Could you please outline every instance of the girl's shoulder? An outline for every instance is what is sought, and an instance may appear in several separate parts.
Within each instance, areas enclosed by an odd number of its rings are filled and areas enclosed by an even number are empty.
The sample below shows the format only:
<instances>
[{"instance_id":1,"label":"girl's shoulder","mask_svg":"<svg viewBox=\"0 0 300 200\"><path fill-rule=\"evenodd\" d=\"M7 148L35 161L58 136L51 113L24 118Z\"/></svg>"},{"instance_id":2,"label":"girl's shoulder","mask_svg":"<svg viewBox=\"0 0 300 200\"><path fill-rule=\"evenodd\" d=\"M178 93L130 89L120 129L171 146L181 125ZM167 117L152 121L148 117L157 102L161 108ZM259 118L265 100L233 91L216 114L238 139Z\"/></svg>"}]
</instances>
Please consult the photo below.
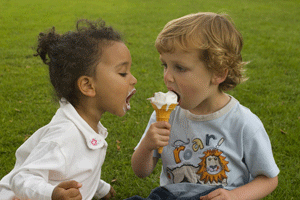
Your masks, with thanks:
<instances>
[{"instance_id":1,"label":"girl's shoulder","mask_svg":"<svg viewBox=\"0 0 300 200\"><path fill-rule=\"evenodd\" d=\"M64 119L65 120L51 121L49 124L42 128L38 130L35 134L38 134L41 138L40 142L54 142L58 144L65 143L65 141L75 140L79 138L80 136L80 132L76 126L72 121Z\"/></svg>"}]
</instances>

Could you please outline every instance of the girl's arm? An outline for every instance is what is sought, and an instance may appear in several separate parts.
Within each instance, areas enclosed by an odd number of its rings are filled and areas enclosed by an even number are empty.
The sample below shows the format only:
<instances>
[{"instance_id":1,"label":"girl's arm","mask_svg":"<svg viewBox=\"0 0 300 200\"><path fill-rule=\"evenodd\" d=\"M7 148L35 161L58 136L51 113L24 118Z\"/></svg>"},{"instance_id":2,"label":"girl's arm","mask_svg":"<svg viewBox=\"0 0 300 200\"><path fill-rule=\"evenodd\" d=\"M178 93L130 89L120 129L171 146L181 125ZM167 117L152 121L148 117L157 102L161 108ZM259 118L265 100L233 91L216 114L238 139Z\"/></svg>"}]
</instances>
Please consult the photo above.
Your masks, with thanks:
<instances>
[{"instance_id":1,"label":"girl's arm","mask_svg":"<svg viewBox=\"0 0 300 200\"><path fill-rule=\"evenodd\" d=\"M273 191L274 191L278 184L278 178L277 176L273 178L269 178L263 175L259 175L261 176L257 176L254 180L247 184L243 186L237 188L230 191L223 189L218 189L212 192L205 196L201 197L200 196L200 200L212 200L216 199L235 200L241 200L245 199L250 200L262 199Z\"/></svg>"},{"instance_id":2,"label":"girl's arm","mask_svg":"<svg viewBox=\"0 0 300 200\"><path fill-rule=\"evenodd\" d=\"M131 161L133 170L138 177L143 178L149 176L152 172L156 165L158 160L158 158L153 157L153 154L154 150L164 146L168 145L169 138L171 125L167 122L154 122L156 123L152 123L147 131L145 136L142 140L138 147L135 151L132 157Z\"/></svg>"},{"instance_id":3,"label":"girl's arm","mask_svg":"<svg viewBox=\"0 0 300 200\"><path fill-rule=\"evenodd\" d=\"M75 199L81 199L81 195L79 189L82 185L75 181L66 181L62 182L56 186L48 183L49 176L49 172L52 171L57 173L57 176L62 174L66 174L66 162L65 157L62 152L58 144L53 142L46 143L41 141L34 149L23 164L12 176L10 182L11 188L18 198L23 199L48 199L57 200L66 199L72 197Z\"/></svg>"}]
</instances>

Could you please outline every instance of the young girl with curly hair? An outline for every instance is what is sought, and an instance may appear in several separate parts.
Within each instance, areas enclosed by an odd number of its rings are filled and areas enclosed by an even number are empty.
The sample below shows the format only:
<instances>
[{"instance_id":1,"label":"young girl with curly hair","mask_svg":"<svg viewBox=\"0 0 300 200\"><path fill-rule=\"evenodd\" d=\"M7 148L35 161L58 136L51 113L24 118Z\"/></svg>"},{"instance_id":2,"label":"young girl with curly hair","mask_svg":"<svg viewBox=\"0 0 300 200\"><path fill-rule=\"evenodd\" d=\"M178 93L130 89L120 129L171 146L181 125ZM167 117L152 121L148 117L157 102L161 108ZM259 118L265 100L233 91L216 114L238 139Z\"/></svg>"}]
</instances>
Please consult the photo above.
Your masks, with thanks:
<instances>
[{"instance_id":1,"label":"young girl with curly hair","mask_svg":"<svg viewBox=\"0 0 300 200\"><path fill-rule=\"evenodd\" d=\"M107 147L105 139L108 135L107 130L100 122L101 117L106 111L118 116L123 116L130 108L130 99L135 92L134 86L137 81L130 71L132 62L130 52L122 40L120 34L110 27L106 26L104 21L93 22L86 20L78 20L76 31L71 31L61 35L55 32L55 27L46 33L40 33L38 40L37 54L49 68L50 79L58 98L60 106L50 123L36 131L16 152L16 164L12 171L0 181L0 199L10 200L15 198L37 200L86 199L99 198L108 199L115 195L114 189L107 183L100 179L102 165L104 161Z\"/></svg>"}]
</instances>

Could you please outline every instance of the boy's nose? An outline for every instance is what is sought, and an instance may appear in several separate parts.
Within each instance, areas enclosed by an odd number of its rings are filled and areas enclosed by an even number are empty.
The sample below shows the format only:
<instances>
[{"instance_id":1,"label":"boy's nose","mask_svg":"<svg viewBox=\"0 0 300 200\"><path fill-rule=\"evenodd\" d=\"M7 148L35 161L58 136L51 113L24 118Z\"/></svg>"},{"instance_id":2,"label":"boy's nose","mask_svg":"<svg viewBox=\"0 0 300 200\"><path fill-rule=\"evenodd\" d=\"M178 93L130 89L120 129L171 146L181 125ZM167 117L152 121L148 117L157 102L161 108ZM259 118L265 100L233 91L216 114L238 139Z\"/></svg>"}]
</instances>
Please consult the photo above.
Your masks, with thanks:
<instances>
[{"instance_id":1,"label":"boy's nose","mask_svg":"<svg viewBox=\"0 0 300 200\"><path fill-rule=\"evenodd\" d=\"M165 69L164 74L164 80L166 83L169 82L174 82L174 79L172 73L170 69Z\"/></svg>"}]
</instances>

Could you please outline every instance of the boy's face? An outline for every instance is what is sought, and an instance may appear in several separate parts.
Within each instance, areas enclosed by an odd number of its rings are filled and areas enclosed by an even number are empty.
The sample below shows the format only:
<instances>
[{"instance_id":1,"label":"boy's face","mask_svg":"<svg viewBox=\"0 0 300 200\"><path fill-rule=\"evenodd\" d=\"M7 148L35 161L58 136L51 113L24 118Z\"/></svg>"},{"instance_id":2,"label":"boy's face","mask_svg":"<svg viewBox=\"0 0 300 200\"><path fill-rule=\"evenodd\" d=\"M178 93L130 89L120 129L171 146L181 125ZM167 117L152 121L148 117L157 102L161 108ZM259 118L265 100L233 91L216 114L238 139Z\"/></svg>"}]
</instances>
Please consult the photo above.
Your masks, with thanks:
<instances>
[{"instance_id":1,"label":"boy's face","mask_svg":"<svg viewBox=\"0 0 300 200\"><path fill-rule=\"evenodd\" d=\"M215 97L219 95L218 84L213 83L215 76L211 72L207 70L204 63L199 58L199 50L191 50L188 52L183 51L177 48L175 52L169 53L164 53L160 54L160 59L164 68L164 81L168 89L178 94L179 98L179 105L183 108L189 110L195 114L209 114L204 112L210 112L208 108L211 103L213 103Z\"/></svg>"},{"instance_id":2,"label":"boy's face","mask_svg":"<svg viewBox=\"0 0 300 200\"><path fill-rule=\"evenodd\" d=\"M97 103L99 111L103 113L107 111L118 116L123 116L130 107L129 101L131 97L135 92L134 86L137 81L135 77L130 73L131 65L132 62L130 53L128 49L124 43L120 42L115 42L110 46L104 48L100 63L98 65L96 68L95 82L96 90L96 95Z\"/></svg>"}]
</instances>

